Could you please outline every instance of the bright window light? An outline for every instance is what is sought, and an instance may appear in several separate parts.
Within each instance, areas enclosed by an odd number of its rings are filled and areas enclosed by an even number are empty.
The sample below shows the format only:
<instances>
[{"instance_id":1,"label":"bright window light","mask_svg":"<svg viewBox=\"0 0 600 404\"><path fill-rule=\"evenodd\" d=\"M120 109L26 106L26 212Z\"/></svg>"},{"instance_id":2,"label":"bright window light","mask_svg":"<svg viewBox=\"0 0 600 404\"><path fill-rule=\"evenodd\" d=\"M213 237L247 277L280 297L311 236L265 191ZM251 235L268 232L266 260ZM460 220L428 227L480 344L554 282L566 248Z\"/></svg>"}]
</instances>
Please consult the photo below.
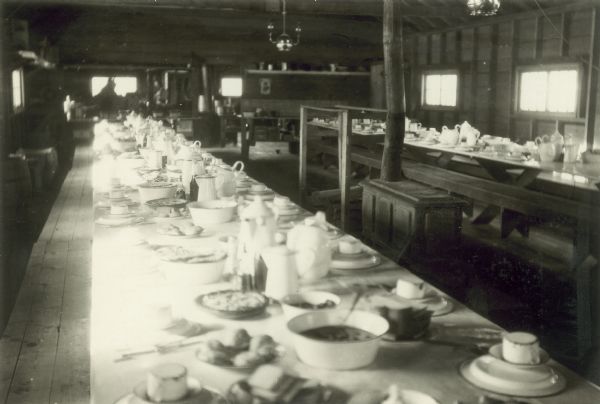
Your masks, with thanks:
<instances>
[{"instance_id":1,"label":"bright window light","mask_svg":"<svg viewBox=\"0 0 600 404\"><path fill-rule=\"evenodd\" d=\"M242 94L242 79L239 77L229 77L221 79L221 92L222 96L231 97L240 97Z\"/></svg>"},{"instance_id":2,"label":"bright window light","mask_svg":"<svg viewBox=\"0 0 600 404\"><path fill-rule=\"evenodd\" d=\"M423 97L423 105L430 106L456 107L457 103L457 98L458 76L456 73L450 73L432 72L424 74L422 91Z\"/></svg>"},{"instance_id":3,"label":"bright window light","mask_svg":"<svg viewBox=\"0 0 600 404\"><path fill-rule=\"evenodd\" d=\"M520 73L519 81L520 85L519 90L519 111L534 112L567 113L575 114L577 105L578 83L578 69L558 69L547 69L531 71L524 71Z\"/></svg>"},{"instance_id":4,"label":"bright window light","mask_svg":"<svg viewBox=\"0 0 600 404\"><path fill-rule=\"evenodd\" d=\"M23 77L23 72L20 68L12 71L12 96L13 110L17 110L23 107L24 105Z\"/></svg>"},{"instance_id":5,"label":"bright window light","mask_svg":"<svg viewBox=\"0 0 600 404\"><path fill-rule=\"evenodd\" d=\"M115 87L115 93L120 96L124 96L128 93L135 93L137 90L137 78L134 76L120 76L118 77L114 77ZM96 96L106 85L108 81L109 77L103 76L96 76L91 79L92 96Z\"/></svg>"}]
</instances>

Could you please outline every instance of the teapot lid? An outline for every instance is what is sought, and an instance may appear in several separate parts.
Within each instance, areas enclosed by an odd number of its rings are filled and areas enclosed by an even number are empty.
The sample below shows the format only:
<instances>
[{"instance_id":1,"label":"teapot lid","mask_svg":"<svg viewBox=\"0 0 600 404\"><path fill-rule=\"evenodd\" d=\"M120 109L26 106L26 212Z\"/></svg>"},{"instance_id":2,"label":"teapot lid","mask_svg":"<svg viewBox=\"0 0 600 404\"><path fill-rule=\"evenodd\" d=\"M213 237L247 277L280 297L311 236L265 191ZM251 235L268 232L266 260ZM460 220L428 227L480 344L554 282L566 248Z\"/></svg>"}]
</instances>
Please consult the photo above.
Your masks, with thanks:
<instances>
[{"instance_id":1,"label":"teapot lid","mask_svg":"<svg viewBox=\"0 0 600 404\"><path fill-rule=\"evenodd\" d=\"M249 204L241 213L241 219L252 219L262 217L269 217L274 216L273 212L265 203L263 199L259 196L255 196L254 201Z\"/></svg>"}]
</instances>

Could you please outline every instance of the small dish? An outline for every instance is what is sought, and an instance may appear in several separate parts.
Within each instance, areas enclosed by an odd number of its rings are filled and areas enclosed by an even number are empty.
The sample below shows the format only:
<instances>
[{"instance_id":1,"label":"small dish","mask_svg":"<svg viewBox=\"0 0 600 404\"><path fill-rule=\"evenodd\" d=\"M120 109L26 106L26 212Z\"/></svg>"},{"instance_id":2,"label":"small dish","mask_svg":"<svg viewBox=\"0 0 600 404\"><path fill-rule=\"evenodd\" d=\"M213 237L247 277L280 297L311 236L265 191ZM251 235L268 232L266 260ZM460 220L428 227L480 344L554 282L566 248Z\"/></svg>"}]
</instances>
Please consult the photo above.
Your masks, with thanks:
<instances>
[{"instance_id":1,"label":"small dish","mask_svg":"<svg viewBox=\"0 0 600 404\"><path fill-rule=\"evenodd\" d=\"M229 404L228 400L221 394L211 389L202 386L198 380L188 376L188 394L182 399L174 401L169 401L169 403L176 404L195 404L199 403L216 404ZM156 404L156 402L152 400L147 396L146 389L146 382L141 382L135 386L134 391L122 397L115 402L115 404Z\"/></svg>"},{"instance_id":2,"label":"small dish","mask_svg":"<svg viewBox=\"0 0 600 404\"><path fill-rule=\"evenodd\" d=\"M364 251L358 254L346 254L334 253L331 260L330 267L335 270L364 270L373 268L381 263L381 258L377 255Z\"/></svg>"},{"instance_id":3,"label":"small dish","mask_svg":"<svg viewBox=\"0 0 600 404\"><path fill-rule=\"evenodd\" d=\"M503 356L502 351L502 343L491 346L489 350L489 354L495 358L513 366L527 368L535 367L540 366L544 364L549 361L550 357L546 351L540 348L540 362L536 364L519 364L506 361Z\"/></svg>"}]
</instances>

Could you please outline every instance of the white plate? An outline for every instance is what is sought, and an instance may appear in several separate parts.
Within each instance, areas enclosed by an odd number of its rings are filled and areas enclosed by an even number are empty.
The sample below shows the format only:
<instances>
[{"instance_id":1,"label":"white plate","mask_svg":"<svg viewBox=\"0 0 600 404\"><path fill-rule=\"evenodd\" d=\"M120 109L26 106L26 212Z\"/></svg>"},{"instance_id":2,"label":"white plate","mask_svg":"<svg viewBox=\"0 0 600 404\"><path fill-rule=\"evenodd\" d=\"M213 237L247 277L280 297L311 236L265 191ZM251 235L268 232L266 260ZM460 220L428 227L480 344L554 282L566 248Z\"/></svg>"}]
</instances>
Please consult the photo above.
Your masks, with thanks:
<instances>
[{"instance_id":1,"label":"white plate","mask_svg":"<svg viewBox=\"0 0 600 404\"><path fill-rule=\"evenodd\" d=\"M145 219L141 217L134 216L120 217L112 217L108 216L103 216L97 219L94 223L104 226L111 227L128 225L140 223L144 221Z\"/></svg>"},{"instance_id":2,"label":"white plate","mask_svg":"<svg viewBox=\"0 0 600 404\"><path fill-rule=\"evenodd\" d=\"M459 369L460 374L469 382L480 388L501 394L525 397L540 397L555 394L563 390L566 386L566 381L563 375L547 365L542 365L534 367L518 367L497 359L490 355L484 355L475 359L462 363Z\"/></svg>"},{"instance_id":3,"label":"white plate","mask_svg":"<svg viewBox=\"0 0 600 404\"><path fill-rule=\"evenodd\" d=\"M219 393L200 385L199 381L192 377L188 377L188 387L192 393L180 400L172 401L168 402L172 404L196 404L200 403L213 404L225 404L229 402ZM124 396L117 400L114 404L153 404L154 402L139 396L138 394L145 394L146 389L145 382L141 382L135 387L135 391Z\"/></svg>"},{"instance_id":4,"label":"white plate","mask_svg":"<svg viewBox=\"0 0 600 404\"><path fill-rule=\"evenodd\" d=\"M439 402L429 395L425 393L415 390L399 390L398 395L399 403L408 404L439 404ZM388 395L386 399L390 396Z\"/></svg>"},{"instance_id":5,"label":"white plate","mask_svg":"<svg viewBox=\"0 0 600 404\"><path fill-rule=\"evenodd\" d=\"M495 358L505 362L512 366L528 368L540 366L546 363L550 359L548 353L544 350L540 348L540 362L536 364L518 364L506 361L503 356L502 351L502 343L492 346L489 350L489 354Z\"/></svg>"},{"instance_id":6,"label":"white plate","mask_svg":"<svg viewBox=\"0 0 600 404\"><path fill-rule=\"evenodd\" d=\"M381 263L381 258L377 255L364 252L360 254L343 254L335 253L332 257L330 267L335 270L361 270L373 268Z\"/></svg>"},{"instance_id":7,"label":"white plate","mask_svg":"<svg viewBox=\"0 0 600 404\"><path fill-rule=\"evenodd\" d=\"M432 317L439 316L450 313L454 309L454 304L451 299L448 298L439 294L433 289L428 289L425 295L425 297L412 299L397 295L394 287L391 292L395 295L402 299L404 299L409 302L412 302L419 306L425 306L428 310L433 311Z\"/></svg>"}]
</instances>

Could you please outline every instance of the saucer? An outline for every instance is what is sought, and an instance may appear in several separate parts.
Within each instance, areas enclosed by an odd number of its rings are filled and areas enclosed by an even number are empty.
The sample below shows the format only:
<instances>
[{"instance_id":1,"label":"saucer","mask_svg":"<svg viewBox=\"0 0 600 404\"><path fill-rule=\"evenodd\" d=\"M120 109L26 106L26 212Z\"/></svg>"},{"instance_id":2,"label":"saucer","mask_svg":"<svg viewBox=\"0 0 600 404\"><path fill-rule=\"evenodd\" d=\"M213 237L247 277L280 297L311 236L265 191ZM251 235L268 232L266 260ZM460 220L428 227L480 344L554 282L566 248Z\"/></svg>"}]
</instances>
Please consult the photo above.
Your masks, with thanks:
<instances>
[{"instance_id":1,"label":"saucer","mask_svg":"<svg viewBox=\"0 0 600 404\"><path fill-rule=\"evenodd\" d=\"M355 254L342 254L338 252L334 253L331 260L330 267L335 270L364 270L373 268L381 263L381 259L378 255L367 252L363 250L361 253Z\"/></svg>"},{"instance_id":2,"label":"saucer","mask_svg":"<svg viewBox=\"0 0 600 404\"><path fill-rule=\"evenodd\" d=\"M513 366L527 368L541 366L547 362L550 358L547 352L540 348L540 362L536 364L519 364L511 362L506 361L503 356L502 351L502 344L500 343L492 346L489 350L489 354L495 358Z\"/></svg>"},{"instance_id":3,"label":"saucer","mask_svg":"<svg viewBox=\"0 0 600 404\"><path fill-rule=\"evenodd\" d=\"M451 299L441 295L431 289L427 290L425 297L421 298L413 299L408 298L395 294L395 287L391 292L391 293L401 299L403 299L409 303L413 303L418 306L425 307L429 310L433 312L432 316L434 317L439 316L450 313L454 309L454 304Z\"/></svg>"},{"instance_id":4,"label":"saucer","mask_svg":"<svg viewBox=\"0 0 600 404\"><path fill-rule=\"evenodd\" d=\"M219 393L202 386L198 380L188 376L188 394L182 399L168 402L174 404L196 404L200 403L219 404L225 404L229 402ZM146 381L140 383L134 388L134 392L126 395L117 400L114 404L156 404L156 402L151 400L147 397L146 386Z\"/></svg>"},{"instance_id":5,"label":"saucer","mask_svg":"<svg viewBox=\"0 0 600 404\"><path fill-rule=\"evenodd\" d=\"M531 397L541 397L555 394L563 390L566 386L566 379L562 374L547 365L541 365L533 367L519 367L497 359L490 355L485 355L462 363L459 368L459 373L469 382L477 387L496 393L512 396Z\"/></svg>"}]
</instances>

